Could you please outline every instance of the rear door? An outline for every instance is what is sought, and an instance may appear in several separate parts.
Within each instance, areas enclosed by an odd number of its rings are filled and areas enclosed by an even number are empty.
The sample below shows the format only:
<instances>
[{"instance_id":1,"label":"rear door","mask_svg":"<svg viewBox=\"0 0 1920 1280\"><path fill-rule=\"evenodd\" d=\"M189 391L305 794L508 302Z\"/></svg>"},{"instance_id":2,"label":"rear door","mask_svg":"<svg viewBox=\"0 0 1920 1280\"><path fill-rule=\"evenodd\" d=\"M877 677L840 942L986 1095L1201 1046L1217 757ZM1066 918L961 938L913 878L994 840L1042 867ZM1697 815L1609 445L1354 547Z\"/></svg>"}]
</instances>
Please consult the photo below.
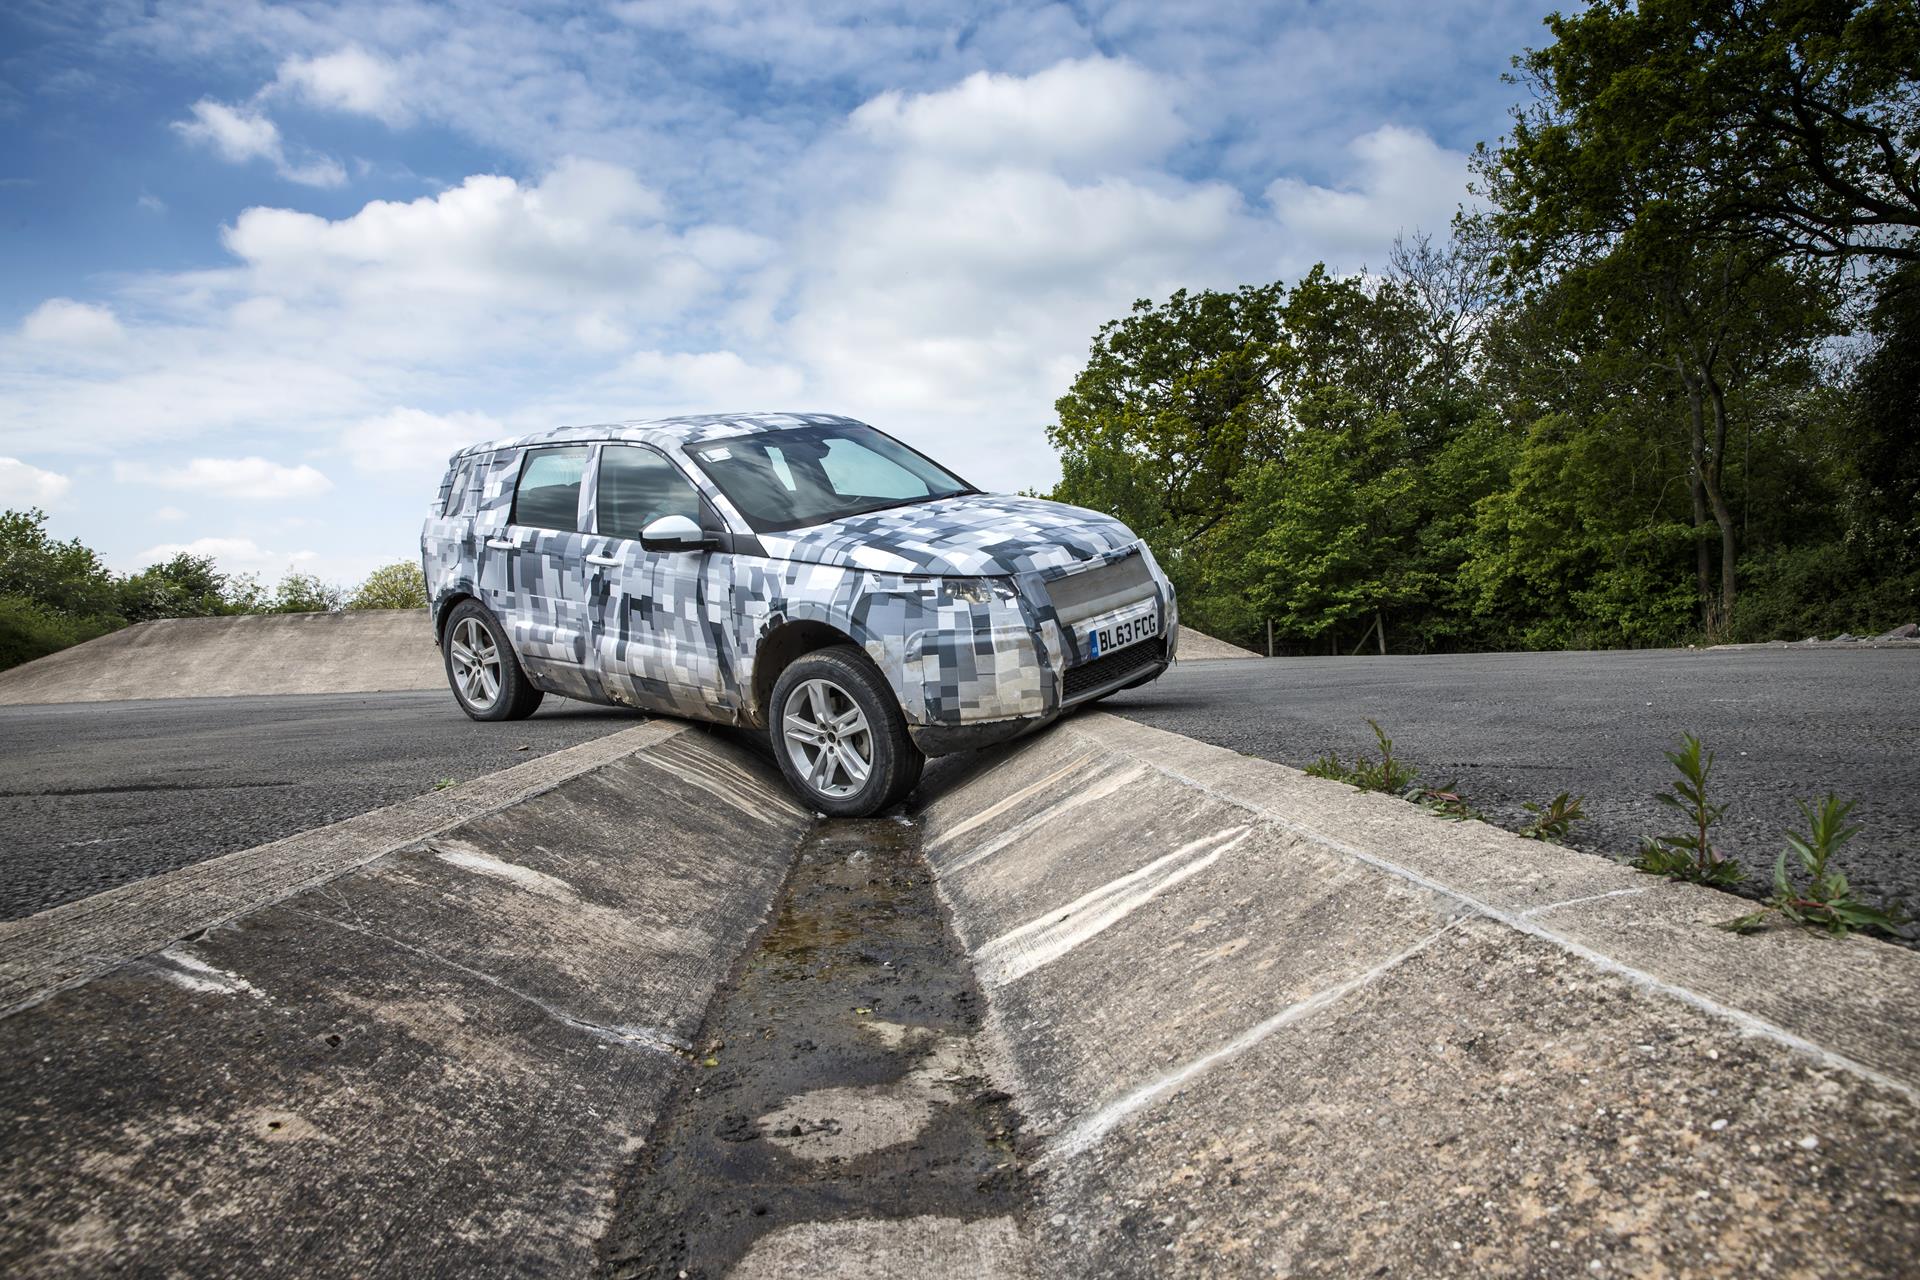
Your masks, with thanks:
<instances>
[{"instance_id":1,"label":"rear door","mask_svg":"<svg viewBox=\"0 0 1920 1280\"><path fill-rule=\"evenodd\" d=\"M718 528L718 517L679 468L662 454L647 446L609 443L601 448L593 500L594 539L588 558L590 651L595 671L609 699L697 717L725 719L737 700L722 641L732 602L726 553L717 551L652 551L641 545L640 534L648 524L664 516L681 514L707 530Z\"/></svg>"},{"instance_id":2,"label":"rear door","mask_svg":"<svg viewBox=\"0 0 1920 1280\"><path fill-rule=\"evenodd\" d=\"M482 597L507 629L520 662L538 687L579 697L593 696L586 670L587 622L587 541L582 524L584 480L593 450L590 445L529 448L522 456L506 527L491 531L483 545Z\"/></svg>"}]
</instances>

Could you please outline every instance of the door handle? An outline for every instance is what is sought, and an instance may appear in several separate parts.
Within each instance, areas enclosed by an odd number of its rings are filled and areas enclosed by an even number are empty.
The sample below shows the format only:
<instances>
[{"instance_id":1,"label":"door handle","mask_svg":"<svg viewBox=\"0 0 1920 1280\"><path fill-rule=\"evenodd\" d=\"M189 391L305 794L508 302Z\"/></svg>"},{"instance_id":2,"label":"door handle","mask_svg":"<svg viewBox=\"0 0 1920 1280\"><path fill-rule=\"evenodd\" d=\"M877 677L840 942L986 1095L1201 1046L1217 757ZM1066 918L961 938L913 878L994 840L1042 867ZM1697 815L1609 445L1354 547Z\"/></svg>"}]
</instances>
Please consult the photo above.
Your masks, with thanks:
<instances>
[{"instance_id":1,"label":"door handle","mask_svg":"<svg viewBox=\"0 0 1920 1280\"><path fill-rule=\"evenodd\" d=\"M515 544L509 540L488 539L485 544L490 548L506 550L514 549Z\"/></svg>"},{"instance_id":2,"label":"door handle","mask_svg":"<svg viewBox=\"0 0 1920 1280\"><path fill-rule=\"evenodd\" d=\"M613 567L622 564L621 558L614 556L604 556L589 554L584 559L589 563L597 565Z\"/></svg>"}]
</instances>

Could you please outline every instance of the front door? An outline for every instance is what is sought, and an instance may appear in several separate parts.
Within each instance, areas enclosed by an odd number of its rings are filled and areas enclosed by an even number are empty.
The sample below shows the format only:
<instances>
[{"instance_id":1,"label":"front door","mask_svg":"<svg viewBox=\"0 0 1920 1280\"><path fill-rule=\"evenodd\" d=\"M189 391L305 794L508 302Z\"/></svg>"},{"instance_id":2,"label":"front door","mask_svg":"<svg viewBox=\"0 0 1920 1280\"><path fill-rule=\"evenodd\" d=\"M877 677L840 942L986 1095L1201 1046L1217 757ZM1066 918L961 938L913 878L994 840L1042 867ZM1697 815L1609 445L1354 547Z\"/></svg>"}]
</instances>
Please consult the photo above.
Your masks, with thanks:
<instances>
[{"instance_id":1,"label":"front door","mask_svg":"<svg viewBox=\"0 0 1920 1280\"><path fill-rule=\"evenodd\" d=\"M529 449L522 457L506 528L489 531L482 549L481 596L506 629L523 667L536 687L572 696L592 696L586 668L587 628L587 537L582 531L582 489L592 449L585 445Z\"/></svg>"},{"instance_id":2,"label":"front door","mask_svg":"<svg viewBox=\"0 0 1920 1280\"><path fill-rule=\"evenodd\" d=\"M642 546L639 535L648 524L666 515L683 515L705 528L715 528L717 518L679 468L656 450L640 445L608 444L601 449L591 517L595 535L587 556L591 662L605 695L614 701L701 718L725 718L737 701L721 643L731 605L726 553L715 551L653 551Z\"/></svg>"}]
</instances>

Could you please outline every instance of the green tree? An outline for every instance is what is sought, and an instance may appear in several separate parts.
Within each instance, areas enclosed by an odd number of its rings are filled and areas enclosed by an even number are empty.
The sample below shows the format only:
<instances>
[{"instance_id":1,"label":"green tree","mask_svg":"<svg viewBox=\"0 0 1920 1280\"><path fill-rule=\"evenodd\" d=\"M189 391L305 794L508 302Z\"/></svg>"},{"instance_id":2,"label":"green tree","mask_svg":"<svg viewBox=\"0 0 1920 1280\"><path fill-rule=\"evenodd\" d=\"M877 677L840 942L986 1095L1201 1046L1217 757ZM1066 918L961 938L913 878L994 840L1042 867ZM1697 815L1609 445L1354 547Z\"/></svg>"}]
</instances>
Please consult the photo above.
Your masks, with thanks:
<instances>
[{"instance_id":1,"label":"green tree","mask_svg":"<svg viewBox=\"0 0 1920 1280\"><path fill-rule=\"evenodd\" d=\"M76 618L114 618L117 604L117 587L112 574L96 554L77 539L57 541L46 530L47 515L38 508L0 512L0 596L31 601L40 608Z\"/></svg>"},{"instance_id":2,"label":"green tree","mask_svg":"<svg viewBox=\"0 0 1920 1280\"><path fill-rule=\"evenodd\" d=\"M227 593L228 577L219 572L212 557L182 553L163 563L154 565L124 579L119 586L119 612L131 623L165 618L213 616L236 611Z\"/></svg>"},{"instance_id":3,"label":"green tree","mask_svg":"<svg viewBox=\"0 0 1920 1280\"><path fill-rule=\"evenodd\" d=\"M345 593L340 586L325 582L317 576L290 570L276 588L266 608L267 612L282 613L332 612L342 609L345 603Z\"/></svg>"},{"instance_id":4,"label":"green tree","mask_svg":"<svg viewBox=\"0 0 1920 1280\"><path fill-rule=\"evenodd\" d=\"M345 607L355 610L380 609L424 609L428 603L426 583L422 566L418 561L401 561L376 569L357 589Z\"/></svg>"}]
</instances>

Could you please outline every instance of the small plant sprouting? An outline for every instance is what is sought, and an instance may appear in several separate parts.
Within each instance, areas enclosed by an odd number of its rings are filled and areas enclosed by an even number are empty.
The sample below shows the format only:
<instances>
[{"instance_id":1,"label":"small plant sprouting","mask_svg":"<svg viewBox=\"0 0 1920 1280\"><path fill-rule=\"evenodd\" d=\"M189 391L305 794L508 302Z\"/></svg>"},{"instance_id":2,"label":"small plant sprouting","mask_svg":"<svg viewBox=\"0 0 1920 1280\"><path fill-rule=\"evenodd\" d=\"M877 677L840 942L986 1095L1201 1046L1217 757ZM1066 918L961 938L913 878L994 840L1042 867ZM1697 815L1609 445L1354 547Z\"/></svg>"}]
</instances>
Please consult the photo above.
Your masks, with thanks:
<instances>
[{"instance_id":1,"label":"small plant sprouting","mask_svg":"<svg viewBox=\"0 0 1920 1280\"><path fill-rule=\"evenodd\" d=\"M1743 878L1738 861L1720 856L1711 843L1710 829L1724 814L1726 806L1713 804L1707 793L1714 757L1693 734L1683 735L1681 750L1664 753L1681 777L1669 790L1658 793L1654 798L1687 816L1691 828L1683 833L1645 838L1632 866L1644 872L1716 887L1732 887Z\"/></svg>"},{"instance_id":2,"label":"small plant sprouting","mask_svg":"<svg viewBox=\"0 0 1920 1280\"><path fill-rule=\"evenodd\" d=\"M1774 891L1760 911L1722 923L1719 927L1738 933L1757 932L1775 912L1794 923L1821 930L1839 938L1855 930L1874 930L1891 933L1906 920L1899 907L1873 908L1857 898L1843 873L1829 865L1832 854L1862 829L1846 823L1855 801L1842 801L1830 792L1816 806L1797 802L1808 827L1805 835L1785 833L1789 849L1780 853L1774 871ZM1788 872L1788 851L1797 855L1809 882L1804 890L1796 889Z\"/></svg>"},{"instance_id":3,"label":"small plant sprouting","mask_svg":"<svg viewBox=\"0 0 1920 1280\"><path fill-rule=\"evenodd\" d=\"M448 789L457 785L457 780L449 777L436 780L433 785L433 790L438 791Z\"/></svg>"},{"instance_id":4,"label":"small plant sprouting","mask_svg":"<svg viewBox=\"0 0 1920 1280\"><path fill-rule=\"evenodd\" d=\"M1457 783L1450 781L1442 787L1427 786L1418 788L1413 795L1415 802L1440 816L1451 820L1460 821L1485 817L1455 789Z\"/></svg>"},{"instance_id":5,"label":"small plant sprouting","mask_svg":"<svg viewBox=\"0 0 1920 1280\"><path fill-rule=\"evenodd\" d=\"M1545 806L1528 802L1522 806L1535 816L1533 821L1518 833L1523 837L1557 845L1569 838L1573 822L1587 819L1582 807L1585 796L1572 796L1563 791Z\"/></svg>"},{"instance_id":6,"label":"small plant sprouting","mask_svg":"<svg viewBox=\"0 0 1920 1280\"><path fill-rule=\"evenodd\" d=\"M1373 719L1368 719L1380 748L1380 758L1377 762L1362 754L1357 755L1351 767L1343 763L1336 752L1327 752L1309 764L1304 771L1312 776L1340 781L1364 790L1396 794L1404 793L1416 780L1418 770L1393 757L1393 742Z\"/></svg>"}]
</instances>

